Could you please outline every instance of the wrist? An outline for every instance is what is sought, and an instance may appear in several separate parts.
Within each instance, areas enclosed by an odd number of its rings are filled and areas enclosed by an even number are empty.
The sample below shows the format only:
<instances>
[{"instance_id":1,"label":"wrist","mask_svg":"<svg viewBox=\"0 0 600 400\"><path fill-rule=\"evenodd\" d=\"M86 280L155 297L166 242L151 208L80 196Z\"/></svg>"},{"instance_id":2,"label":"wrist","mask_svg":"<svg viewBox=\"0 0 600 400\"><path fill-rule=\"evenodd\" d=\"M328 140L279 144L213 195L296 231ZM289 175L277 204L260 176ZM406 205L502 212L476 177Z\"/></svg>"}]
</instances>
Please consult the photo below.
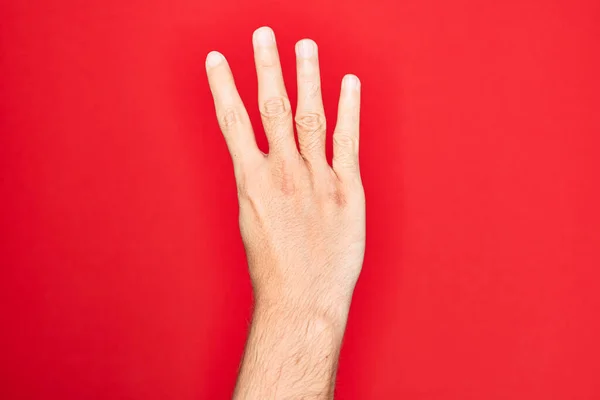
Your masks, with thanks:
<instances>
[{"instance_id":1,"label":"wrist","mask_svg":"<svg viewBox=\"0 0 600 400\"><path fill-rule=\"evenodd\" d=\"M289 296L274 297L266 296L256 296L253 314L254 323L260 323L264 320L268 320L270 324L276 323L291 330L299 329L309 335L318 336L328 336L335 342L341 342L347 321L349 306L349 301L333 301L301 299Z\"/></svg>"}]
</instances>

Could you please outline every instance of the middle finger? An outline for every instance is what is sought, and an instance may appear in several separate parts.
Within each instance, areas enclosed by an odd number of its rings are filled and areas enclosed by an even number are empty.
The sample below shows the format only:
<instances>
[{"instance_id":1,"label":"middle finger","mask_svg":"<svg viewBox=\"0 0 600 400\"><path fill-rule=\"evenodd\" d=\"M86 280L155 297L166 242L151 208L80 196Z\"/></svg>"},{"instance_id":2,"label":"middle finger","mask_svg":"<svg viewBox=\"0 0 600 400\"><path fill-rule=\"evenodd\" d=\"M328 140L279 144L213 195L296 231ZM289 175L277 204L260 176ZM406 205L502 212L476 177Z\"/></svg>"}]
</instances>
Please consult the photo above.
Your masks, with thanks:
<instances>
[{"instance_id":1,"label":"middle finger","mask_svg":"<svg viewBox=\"0 0 600 400\"><path fill-rule=\"evenodd\" d=\"M261 116L269 144L269 153L282 153L297 152L294 137L290 102L286 92L274 34L271 28L261 27L254 32L253 37L254 52L258 83L258 97Z\"/></svg>"}]
</instances>

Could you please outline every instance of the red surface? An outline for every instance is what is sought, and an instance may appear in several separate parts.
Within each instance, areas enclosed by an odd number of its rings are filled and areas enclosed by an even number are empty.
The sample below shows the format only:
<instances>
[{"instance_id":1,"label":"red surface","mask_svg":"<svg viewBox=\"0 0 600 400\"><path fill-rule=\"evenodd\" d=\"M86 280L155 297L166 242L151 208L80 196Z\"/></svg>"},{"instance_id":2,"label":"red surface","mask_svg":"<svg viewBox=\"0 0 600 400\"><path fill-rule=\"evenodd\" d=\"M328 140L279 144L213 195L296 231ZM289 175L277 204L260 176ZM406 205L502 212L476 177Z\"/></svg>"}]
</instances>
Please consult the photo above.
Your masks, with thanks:
<instances>
[{"instance_id":1,"label":"red surface","mask_svg":"<svg viewBox=\"0 0 600 400\"><path fill-rule=\"evenodd\" d=\"M340 365L338 395L340 399L600 399L600 372L600 275L600 157L600 3L596 1L422 1L250 2L187 0L153 1L6 1L0 3L1 329L1 399L226 399L231 393L246 333L251 293L238 231L235 187L228 153L216 124L204 70L204 55L216 48L228 57L253 120L259 122L250 39L253 29L267 23L277 31L289 93L295 98L293 44L304 36L320 43L326 104L332 127L342 74L355 72L363 81L362 167L368 202L368 243L363 275L357 288Z\"/></svg>"}]
</instances>

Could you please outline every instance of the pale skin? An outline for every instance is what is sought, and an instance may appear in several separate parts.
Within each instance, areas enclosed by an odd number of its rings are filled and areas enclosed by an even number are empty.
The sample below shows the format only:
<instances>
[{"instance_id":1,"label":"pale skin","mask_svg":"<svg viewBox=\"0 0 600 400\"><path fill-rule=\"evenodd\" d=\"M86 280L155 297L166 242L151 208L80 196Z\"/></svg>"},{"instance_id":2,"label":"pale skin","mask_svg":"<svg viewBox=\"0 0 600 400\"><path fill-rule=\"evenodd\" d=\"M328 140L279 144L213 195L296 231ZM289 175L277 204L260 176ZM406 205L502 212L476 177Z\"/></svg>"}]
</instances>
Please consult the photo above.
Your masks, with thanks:
<instances>
[{"instance_id":1,"label":"pale skin","mask_svg":"<svg viewBox=\"0 0 600 400\"><path fill-rule=\"evenodd\" d=\"M334 151L332 166L327 162L325 151L326 126L321 91L317 44L308 38L296 43L298 99L295 116L293 115L282 76L275 36L269 27L261 27L254 32L252 40L258 80L258 97L261 116L269 144L268 155L259 150L247 112L237 91L231 71L224 56L216 51L207 56L206 69L219 123L233 162L239 202L239 223L248 261L255 301L252 322L233 398L237 400L272 399L333 399L337 363L353 291L362 267L365 247L365 198L358 163L359 137L360 82L355 75L347 75L342 79L337 119L333 135ZM295 131L300 145L295 142Z\"/></svg>"}]
</instances>

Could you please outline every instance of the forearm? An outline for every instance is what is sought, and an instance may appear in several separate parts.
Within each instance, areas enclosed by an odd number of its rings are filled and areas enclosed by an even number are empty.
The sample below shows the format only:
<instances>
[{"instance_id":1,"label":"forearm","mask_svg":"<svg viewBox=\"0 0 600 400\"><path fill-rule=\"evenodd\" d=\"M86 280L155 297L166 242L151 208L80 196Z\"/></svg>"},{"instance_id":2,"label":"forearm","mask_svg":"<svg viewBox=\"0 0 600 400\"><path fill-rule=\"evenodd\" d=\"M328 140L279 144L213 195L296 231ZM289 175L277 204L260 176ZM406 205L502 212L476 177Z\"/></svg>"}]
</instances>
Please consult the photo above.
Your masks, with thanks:
<instances>
[{"instance_id":1,"label":"forearm","mask_svg":"<svg viewBox=\"0 0 600 400\"><path fill-rule=\"evenodd\" d=\"M251 328L234 397L235 400L266 399L332 399L337 363L346 321L344 312L331 313L317 308L294 305L270 305L256 304Z\"/></svg>"}]
</instances>

